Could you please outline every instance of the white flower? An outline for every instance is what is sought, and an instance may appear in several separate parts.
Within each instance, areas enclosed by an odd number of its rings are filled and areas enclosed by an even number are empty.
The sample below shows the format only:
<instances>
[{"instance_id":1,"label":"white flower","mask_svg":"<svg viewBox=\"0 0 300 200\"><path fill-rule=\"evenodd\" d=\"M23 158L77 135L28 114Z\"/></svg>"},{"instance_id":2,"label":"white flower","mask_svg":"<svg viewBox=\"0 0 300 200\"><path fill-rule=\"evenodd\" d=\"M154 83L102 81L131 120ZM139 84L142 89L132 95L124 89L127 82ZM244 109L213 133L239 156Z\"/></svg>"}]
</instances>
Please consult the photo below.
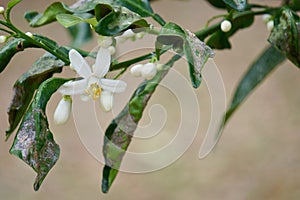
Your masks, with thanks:
<instances>
[{"instance_id":1,"label":"white flower","mask_svg":"<svg viewBox=\"0 0 300 200\"><path fill-rule=\"evenodd\" d=\"M63 96L63 97L60 101L54 113L54 120L55 124L60 125L65 124L69 118L70 117L71 109L72 100L70 96Z\"/></svg>"},{"instance_id":2,"label":"white flower","mask_svg":"<svg viewBox=\"0 0 300 200\"><path fill-rule=\"evenodd\" d=\"M31 37L32 39L33 35L31 32L29 32L24 33L29 37Z\"/></svg>"},{"instance_id":3,"label":"white flower","mask_svg":"<svg viewBox=\"0 0 300 200\"><path fill-rule=\"evenodd\" d=\"M138 65L134 65L130 70L131 74L136 77L140 77L141 75L141 71L144 65L142 64L136 64Z\"/></svg>"},{"instance_id":4,"label":"white flower","mask_svg":"<svg viewBox=\"0 0 300 200\"><path fill-rule=\"evenodd\" d=\"M268 22L267 25L267 29L270 31L272 31L274 27L274 21L272 20Z\"/></svg>"},{"instance_id":5,"label":"white flower","mask_svg":"<svg viewBox=\"0 0 300 200\"><path fill-rule=\"evenodd\" d=\"M84 58L74 49L70 50L69 55L70 62L72 67L82 79L74 81L70 81L62 85L58 90L61 94L66 95L73 95L80 94L82 97L82 99L86 99L89 97L91 99L96 100L102 97L102 95L107 93L105 91L113 93L118 93L122 92L126 89L127 85L124 81L118 80L114 80L103 78L108 73L111 61L111 56L109 50L105 48L100 48L97 54L95 63L92 70Z\"/></svg>"},{"instance_id":6,"label":"white flower","mask_svg":"<svg viewBox=\"0 0 300 200\"><path fill-rule=\"evenodd\" d=\"M223 20L225 21L222 21L221 26L221 30L224 32L229 32L231 30L232 26L231 22L227 20Z\"/></svg>"},{"instance_id":7,"label":"white flower","mask_svg":"<svg viewBox=\"0 0 300 200\"><path fill-rule=\"evenodd\" d=\"M7 40L7 36L1 35L0 36L0 43L5 43Z\"/></svg>"},{"instance_id":8,"label":"white flower","mask_svg":"<svg viewBox=\"0 0 300 200\"><path fill-rule=\"evenodd\" d=\"M144 65L141 71L141 73L142 77L148 80L151 80L156 75L157 71L156 65L153 63L148 63Z\"/></svg>"},{"instance_id":9,"label":"white flower","mask_svg":"<svg viewBox=\"0 0 300 200\"><path fill-rule=\"evenodd\" d=\"M6 9L2 6L0 6L0 14L4 14L5 10Z\"/></svg>"}]
</instances>

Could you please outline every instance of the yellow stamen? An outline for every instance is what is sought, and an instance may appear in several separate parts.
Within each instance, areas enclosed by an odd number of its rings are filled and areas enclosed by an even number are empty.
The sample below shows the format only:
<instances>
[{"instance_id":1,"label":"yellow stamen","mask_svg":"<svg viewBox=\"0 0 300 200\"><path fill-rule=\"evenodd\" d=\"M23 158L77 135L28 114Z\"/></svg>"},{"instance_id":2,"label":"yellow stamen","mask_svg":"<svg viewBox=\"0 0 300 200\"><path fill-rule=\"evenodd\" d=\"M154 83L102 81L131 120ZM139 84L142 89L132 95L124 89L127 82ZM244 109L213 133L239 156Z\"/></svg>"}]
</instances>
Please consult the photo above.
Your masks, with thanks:
<instances>
[{"instance_id":1,"label":"yellow stamen","mask_svg":"<svg viewBox=\"0 0 300 200\"><path fill-rule=\"evenodd\" d=\"M97 83L94 83L90 85L89 88L85 90L85 93L89 95L91 99L92 98L94 100L96 100L100 98L101 93L102 89L101 88Z\"/></svg>"}]
</instances>

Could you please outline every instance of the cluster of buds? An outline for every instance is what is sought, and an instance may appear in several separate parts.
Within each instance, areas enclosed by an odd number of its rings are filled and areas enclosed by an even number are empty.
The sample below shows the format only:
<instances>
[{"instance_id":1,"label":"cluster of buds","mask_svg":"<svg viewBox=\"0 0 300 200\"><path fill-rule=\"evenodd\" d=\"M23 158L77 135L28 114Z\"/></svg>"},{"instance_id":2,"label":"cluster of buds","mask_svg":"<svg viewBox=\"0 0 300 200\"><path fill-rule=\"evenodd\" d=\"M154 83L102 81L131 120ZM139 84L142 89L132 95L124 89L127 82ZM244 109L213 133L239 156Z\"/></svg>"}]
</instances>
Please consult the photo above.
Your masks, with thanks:
<instances>
[{"instance_id":1,"label":"cluster of buds","mask_svg":"<svg viewBox=\"0 0 300 200\"><path fill-rule=\"evenodd\" d=\"M128 40L130 40L134 41L138 39L142 39L144 37L145 33L145 32L134 33L131 29L129 29L125 31L122 35L118 36L115 37L117 42L121 42L120 43L124 42Z\"/></svg>"},{"instance_id":2,"label":"cluster of buds","mask_svg":"<svg viewBox=\"0 0 300 200\"><path fill-rule=\"evenodd\" d=\"M269 14L265 14L262 16L262 20L266 23L267 27L268 30L271 31L273 30L274 26L273 16Z\"/></svg>"},{"instance_id":3,"label":"cluster of buds","mask_svg":"<svg viewBox=\"0 0 300 200\"><path fill-rule=\"evenodd\" d=\"M133 76L138 77L142 77L146 79L146 80L150 80L156 76L158 70L161 70L162 66L162 64L158 63L154 63L150 62L146 64L138 64L133 66L130 71Z\"/></svg>"},{"instance_id":4,"label":"cluster of buds","mask_svg":"<svg viewBox=\"0 0 300 200\"><path fill-rule=\"evenodd\" d=\"M114 43L113 38L108 36L103 36L99 35L98 40L98 45L101 47L108 49L111 55L114 55L116 53L116 49L113 43Z\"/></svg>"}]
</instances>

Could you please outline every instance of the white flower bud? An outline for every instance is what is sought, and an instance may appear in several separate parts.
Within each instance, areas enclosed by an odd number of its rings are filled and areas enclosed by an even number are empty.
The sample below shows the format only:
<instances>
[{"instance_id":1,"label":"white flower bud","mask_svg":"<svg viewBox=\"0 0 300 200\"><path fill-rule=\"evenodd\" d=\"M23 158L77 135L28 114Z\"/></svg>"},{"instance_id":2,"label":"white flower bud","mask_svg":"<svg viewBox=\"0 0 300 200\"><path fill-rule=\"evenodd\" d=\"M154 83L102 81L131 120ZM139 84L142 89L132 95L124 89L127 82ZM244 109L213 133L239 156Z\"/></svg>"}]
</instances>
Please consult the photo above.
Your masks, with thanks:
<instances>
[{"instance_id":1,"label":"white flower bud","mask_svg":"<svg viewBox=\"0 0 300 200\"><path fill-rule=\"evenodd\" d=\"M100 100L102 107L104 110L105 111L107 112L111 110L113 106L114 101L113 97L113 93L112 93L108 91L102 91L101 94Z\"/></svg>"},{"instance_id":2,"label":"white flower bud","mask_svg":"<svg viewBox=\"0 0 300 200\"><path fill-rule=\"evenodd\" d=\"M7 36L1 35L0 36L0 43L5 43L7 40Z\"/></svg>"},{"instance_id":3,"label":"white flower bud","mask_svg":"<svg viewBox=\"0 0 300 200\"><path fill-rule=\"evenodd\" d=\"M131 74L136 77L140 77L141 75L141 71L144 65L142 64L136 64L138 65L134 65L130 70Z\"/></svg>"},{"instance_id":4,"label":"white flower bud","mask_svg":"<svg viewBox=\"0 0 300 200\"><path fill-rule=\"evenodd\" d=\"M142 77L148 80L151 80L155 76L157 72L156 65L153 63L148 63L144 65L141 71L141 73Z\"/></svg>"},{"instance_id":5,"label":"white flower bud","mask_svg":"<svg viewBox=\"0 0 300 200\"><path fill-rule=\"evenodd\" d=\"M98 38L98 42L99 46L104 48L108 48L112 45L113 41L112 37L102 36L100 35Z\"/></svg>"},{"instance_id":6,"label":"white flower bud","mask_svg":"<svg viewBox=\"0 0 300 200\"><path fill-rule=\"evenodd\" d=\"M135 37L137 38L135 39L141 39L145 36L145 32L138 32L140 33L136 33Z\"/></svg>"},{"instance_id":7,"label":"white flower bud","mask_svg":"<svg viewBox=\"0 0 300 200\"><path fill-rule=\"evenodd\" d=\"M221 30L224 32L229 32L231 30L232 26L231 22L227 20L224 20L221 24Z\"/></svg>"},{"instance_id":8,"label":"white flower bud","mask_svg":"<svg viewBox=\"0 0 300 200\"><path fill-rule=\"evenodd\" d=\"M270 31L272 31L274 27L274 21L272 20L268 22L267 25L267 29Z\"/></svg>"},{"instance_id":9,"label":"white flower bud","mask_svg":"<svg viewBox=\"0 0 300 200\"><path fill-rule=\"evenodd\" d=\"M29 37L31 37L32 39L33 35L31 32L29 32L24 33Z\"/></svg>"},{"instance_id":10,"label":"white flower bud","mask_svg":"<svg viewBox=\"0 0 300 200\"><path fill-rule=\"evenodd\" d=\"M111 55L114 55L116 52L116 48L113 46L109 46L108 49Z\"/></svg>"},{"instance_id":11,"label":"white flower bud","mask_svg":"<svg viewBox=\"0 0 300 200\"><path fill-rule=\"evenodd\" d=\"M0 14L4 14L5 10L6 9L2 6L0 6Z\"/></svg>"},{"instance_id":12,"label":"white flower bud","mask_svg":"<svg viewBox=\"0 0 300 200\"><path fill-rule=\"evenodd\" d=\"M262 14L262 20L266 23L267 23L272 19L272 15L268 14L264 14L263 16Z\"/></svg>"},{"instance_id":13,"label":"white flower bud","mask_svg":"<svg viewBox=\"0 0 300 200\"><path fill-rule=\"evenodd\" d=\"M158 71L162 70L164 65L159 63L157 63L156 66L157 70L160 70Z\"/></svg>"},{"instance_id":14,"label":"white flower bud","mask_svg":"<svg viewBox=\"0 0 300 200\"><path fill-rule=\"evenodd\" d=\"M64 96L60 101L58 104L56 109L54 113L54 120L55 124L60 125L65 124L69 118L70 116L72 104L72 100L70 96Z\"/></svg>"},{"instance_id":15,"label":"white flower bud","mask_svg":"<svg viewBox=\"0 0 300 200\"><path fill-rule=\"evenodd\" d=\"M130 29L127 30L123 33L121 37L123 37L125 39L130 39L134 37L135 37L135 33Z\"/></svg>"}]
</instances>

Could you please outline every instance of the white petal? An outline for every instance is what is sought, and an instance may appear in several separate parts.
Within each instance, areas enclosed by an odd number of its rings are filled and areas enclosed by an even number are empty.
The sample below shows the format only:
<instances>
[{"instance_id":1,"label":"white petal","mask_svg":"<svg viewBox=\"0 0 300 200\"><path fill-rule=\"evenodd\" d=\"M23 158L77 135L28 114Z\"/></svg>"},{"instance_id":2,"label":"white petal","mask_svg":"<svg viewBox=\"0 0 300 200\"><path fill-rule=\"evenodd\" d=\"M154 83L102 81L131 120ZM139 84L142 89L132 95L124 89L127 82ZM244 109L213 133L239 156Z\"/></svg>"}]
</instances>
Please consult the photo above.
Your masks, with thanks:
<instances>
[{"instance_id":1,"label":"white petal","mask_svg":"<svg viewBox=\"0 0 300 200\"><path fill-rule=\"evenodd\" d=\"M102 79L100 81L100 86L105 90L115 93L119 93L125 91L125 90L127 86L126 82L125 82L121 80Z\"/></svg>"},{"instance_id":2,"label":"white petal","mask_svg":"<svg viewBox=\"0 0 300 200\"><path fill-rule=\"evenodd\" d=\"M111 62L111 55L109 50L105 48L100 48L97 54L97 55L94 67L94 75L95 73L98 77L102 77L101 78L105 76L109 70L109 69Z\"/></svg>"},{"instance_id":3,"label":"white petal","mask_svg":"<svg viewBox=\"0 0 300 200\"><path fill-rule=\"evenodd\" d=\"M57 106L57 107L54 113L54 120L55 124L60 125L65 124L69 118L70 117L71 109L72 99L69 97L63 97Z\"/></svg>"},{"instance_id":4,"label":"white petal","mask_svg":"<svg viewBox=\"0 0 300 200\"><path fill-rule=\"evenodd\" d=\"M82 94L80 97L81 100L85 102L89 101L91 99L90 96L89 96L86 94Z\"/></svg>"},{"instance_id":5,"label":"white petal","mask_svg":"<svg viewBox=\"0 0 300 200\"><path fill-rule=\"evenodd\" d=\"M69 81L63 84L58 90L61 94L66 95L70 95L83 94L85 89L87 88L88 84L87 80L86 79L82 79L82 80L73 81Z\"/></svg>"},{"instance_id":6,"label":"white petal","mask_svg":"<svg viewBox=\"0 0 300 200\"><path fill-rule=\"evenodd\" d=\"M92 74L91 69L89 65L86 61L82 56L80 56L82 55L75 50L73 49L69 51L69 55L70 63L71 67L76 71L78 75L84 78L88 78Z\"/></svg>"},{"instance_id":7,"label":"white petal","mask_svg":"<svg viewBox=\"0 0 300 200\"><path fill-rule=\"evenodd\" d=\"M112 109L114 101L113 96L113 94L111 92L107 91L102 91L100 99L101 104L103 109L108 112L109 111Z\"/></svg>"},{"instance_id":8,"label":"white petal","mask_svg":"<svg viewBox=\"0 0 300 200\"><path fill-rule=\"evenodd\" d=\"M134 65L130 70L131 74L136 77L140 77L141 75L141 71L144 65L142 64L136 64L138 65Z\"/></svg>"},{"instance_id":9,"label":"white petal","mask_svg":"<svg viewBox=\"0 0 300 200\"><path fill-rule=\"evenodd\" d=\"M148 80L151 80L156 75L157 71L156 65L153 63L148 63L144 65L141 71L142 77Z\"/></svg>"}]
</instances>

